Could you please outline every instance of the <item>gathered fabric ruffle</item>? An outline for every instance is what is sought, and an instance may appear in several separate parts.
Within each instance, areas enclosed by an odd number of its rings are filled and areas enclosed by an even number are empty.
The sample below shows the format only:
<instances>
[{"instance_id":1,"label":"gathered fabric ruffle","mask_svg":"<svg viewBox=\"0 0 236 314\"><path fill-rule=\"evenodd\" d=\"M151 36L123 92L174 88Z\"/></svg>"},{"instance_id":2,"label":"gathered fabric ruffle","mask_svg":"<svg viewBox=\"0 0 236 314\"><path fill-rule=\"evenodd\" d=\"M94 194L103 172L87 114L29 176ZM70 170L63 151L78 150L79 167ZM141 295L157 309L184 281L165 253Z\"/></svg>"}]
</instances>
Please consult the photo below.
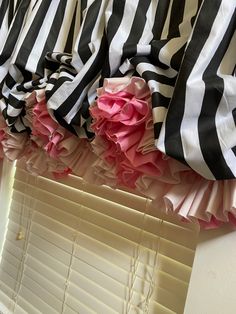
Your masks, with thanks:
<instances>
[{"instance_id":1,"label":"gathered fabric ruffle","mask_svg":"<svg viewBox=\"0 0 236 314\"><path fill-rule=\"evenodd\" d=\"M191 0L187 1L161 2L149 0L145 1L82 1L80 6L77 1L35 1L21 1L14 8L1 6L0 13L4 22L0 27L0 106L2 114L0 118L0 158L6 157L10 160L24 160L26 169L34 175L43 175L50 172L58 179L72 173L93 184L105 184L114 188L128 188L150 198L157 209L161 209L168 213L174 213L184 221L195 221L205 228L213 228L230 221L235 224L235 179L234 168L235 148L233 136L235 129L234 91L235 81L235 35L235 3L221 0L214 6L208 1ZM210 45L212 53L206 58L200 58L205 46ZM211 14L206 28L205 24L207 12ZM217 30L214 21L220 20L221 24ZM214 151L218 157L214 164ZM202 36L198 38L200 29Z\"/></svg>"}]
</instances>

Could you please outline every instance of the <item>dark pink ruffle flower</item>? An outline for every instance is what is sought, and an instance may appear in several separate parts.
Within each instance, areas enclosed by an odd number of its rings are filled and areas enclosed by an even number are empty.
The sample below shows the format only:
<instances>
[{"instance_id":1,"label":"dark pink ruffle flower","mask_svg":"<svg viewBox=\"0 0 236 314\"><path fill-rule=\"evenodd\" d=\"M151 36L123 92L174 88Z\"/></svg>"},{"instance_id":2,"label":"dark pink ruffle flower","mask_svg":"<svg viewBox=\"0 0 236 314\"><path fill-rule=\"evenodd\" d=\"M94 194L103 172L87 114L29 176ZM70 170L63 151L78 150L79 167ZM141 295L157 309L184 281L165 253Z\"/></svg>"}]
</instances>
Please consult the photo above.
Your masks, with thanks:
<instances>
[{"instance_id":1,"label":"dark pink ruffle flower","mask_svg":"<svg viewBox=\"0 0 236 314\"><path fill-rule=\"evenodd\" d=\"M117 184L134 188L136 180L143 174L151 175L159 177L165 172L168 167L168 162L163 158L163 154L158 151L154 146L153 129L152 118L150 92L148 87L143 79L138 77L126 78L116 78L106 79L102 88L98 89L98 98L95 104L91 107L90 111L93 118L92 128L97 135L95 139L92 143L95 153L106 162L114 167L117 178ZM99 146L98 142L103 141L105 148L103 152L97 150Z\"/></svg>"}]
</instances>

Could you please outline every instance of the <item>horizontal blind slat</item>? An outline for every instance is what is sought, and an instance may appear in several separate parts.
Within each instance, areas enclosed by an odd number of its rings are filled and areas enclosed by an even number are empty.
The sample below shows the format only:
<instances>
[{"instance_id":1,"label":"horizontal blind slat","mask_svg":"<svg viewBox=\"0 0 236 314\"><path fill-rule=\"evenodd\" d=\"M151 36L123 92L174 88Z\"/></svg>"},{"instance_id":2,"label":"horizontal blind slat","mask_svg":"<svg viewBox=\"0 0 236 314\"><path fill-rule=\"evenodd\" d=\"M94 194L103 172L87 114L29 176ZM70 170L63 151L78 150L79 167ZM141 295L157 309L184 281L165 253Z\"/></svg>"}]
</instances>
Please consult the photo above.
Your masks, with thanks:
<instances>
[{"instance_id":1,"label":"horizontal blind slat","mask_svg":"<svg viewBox=\"0 0 236 314\"><path fill-rule=\"evenodd\" d=\"M149 304L149 314L167 314L182 313L187 292L197 237L197 228L192 224L185 224L171 216L167 216L142 196L127 190L114 190L108 187L85 183L81 178L71 175L66 179L55 181L51 176L33 177L22 168L17 167L6 239L0 267L0 284L12 298L18 281L22 279L15 309L19 308L27 312L31 309L32 314L40 312L49 314L61 313L63 305L65 314L123 313L127 305L132 313L143 313L147 296L153 290ZM17 242L16 237L21 227L26 233L23 240ZM129 298L129 305L125 304Z\"/></svg>"},{"instance_id":2,"label":"horizontal blind slat","mask_svg":"<svg viewBox=\"0 0 236 314\"><path fill-rule=\"evenodd\" d=\"M31 198L37 199L42 202L43 206L51 205L52 206L57 207L57 209L61 209L64 211L66 207L70 213L75 215L79 217L85 214L84 219L86 219L86 213L97 213L101 212L102 214L110 216L115 220L115 213L122 210L121 206L118 204L110 203L104 200L98 199L91 195L87 196L81 196L77 199L69 200L68 197L63 199L62 195L57 196L45 190L40 190L26 184L27 188L27 197L24 196L26 202L30 202ZM186 229L181 226L177 226L171 223L165 222L163 228L165 232L165 237L169 240L185 246L190 248L194 248L193 241L189 240L196 235L192 230ZM131 226L136 224L137 228L147 229L146 225L148 224L148 230L153 232L154 234L159 235L159 230L156 226L158 220L150 216L146 218L148 222L147 224L143 225L143 213L138 215L134 213L127 208L123 208L123 211L126 213L126 217L123 218L123 222L130 223ZM18 192L24 195L24 183L20 182L14 182L14 189ZM18 203L22 203L23 195L18 194L14 192L13 197L14 200L18 201ZM70 195L70 191L69 191L65 194ZM131 218L136 216L136 220ZM88 208L87 212L83 209ZM78 207L78 201L81 204ZM153 223L155 225L152 227ZM106 208L106 211L103 209ZM175 235L178 234L178 237Z\"/></svg>"},{"instance_id":3,"label":"horizontal blind slat","mask_svg":"<svg viewBox=\"0 0 236 314\"><path fill-rule=\"evenodd\" d=\"M105 199L108 204L110 203L117 204L120 206L124 206L128 208L134 209L136 212L138 209L141 213L144 211L146 203L146 198L125 192L113 190L111 188L95 186L86 183L84 184L83 180L79 185L80 178L78 178L78 184L72 187L65 182L70 182L70 178L64 179L59 180L61 181L56 181L52 179L48 179L44 177L39 177L37 180L37 188L53 193L66 199L68 196L67 190L71 191L69 198L72 200L78 201L78 198L83 204L84 198L85 198L83 194L88 194L97 199L101 201ZM178 226L187 230L196 232L196 225L192 224L187 224L172 218L170 221L174 226ZM26 171L21 170L16 173L16 179L20 181L24 183L26 182L25 177L28 175ZM113 199L112 201L108 195L112 193L118 195L119 195L117 201ZM31 185L35 185L35 180L31 175L27 183ZM165 216L163 212L160 219L163 219L163 214L166 219L164 220L168 222L168 218L172 215L166 215ZM129 202L134 202L134 206L130 206ZM108 190L107 197L103 193ZM95 191L100 189L101 190L100 194ZM153 212L153 205L151 208L151 212ZM121 200L124 196L124 201ZM158 211L154 207L154 210ZM17 184L14 185L17 186Z\"/></svg>"},{"instance_id":4,"label":"horizontal blind slat","mask_svg":"<svg viewBox=\"0 0 236 314\"><path fill-rule=\"evenodd\" d=\"M167 245L167 249L168 249L168 245L170 245L170 250L167 251L169 251L170 255L168 256L173 258L173 255L170 253L173 252L174 245L175 246L177 247L177 251L181 251L181 254L177 255L180 257L177 260L180 262L185 260L188 261L187 265L192 264L192 260L194 255L194 251L182 245L182 246L177 243L170 241L165 240L167 239L161 238L161 242L165 242L165 248ZM83 222L88 224L85 226L83 223L81 230L79 231L83 232L83 230L85 230L84 232L90 234L90 236L93 234L89 233L91 231L95 232L94 238L95 237L97 237L96 230L100 227L93 224L89 224L89 222ZM53 216L58 218L61 223L63 220L63 215L61 219L60 218L60 211L57 211L59 210L54 208L54 209L50 207L50 217ZM69 223L69 221L71 221L72 225L73 226L71 227L79 225L78 224L75 219L71 216L69 217L67 213L64 216L64 223ZM144 235L150 236L149 235L149 234L144 232L143 231ZM114 242L117 246L117 241L113 241ZM53 215L53 211L55 211L55 215ZM107 231L105 230L105 233L110 233ZM68 221L66 219L66 218L71 219ZM113 238L116 237L114 233ZM127 249L129 253L129 246ZM93 230L91 229L93 226ZM107 236L105 236L106 240ZM88 231L89 228L89 232Z\"/></svg>"}]
</instances>

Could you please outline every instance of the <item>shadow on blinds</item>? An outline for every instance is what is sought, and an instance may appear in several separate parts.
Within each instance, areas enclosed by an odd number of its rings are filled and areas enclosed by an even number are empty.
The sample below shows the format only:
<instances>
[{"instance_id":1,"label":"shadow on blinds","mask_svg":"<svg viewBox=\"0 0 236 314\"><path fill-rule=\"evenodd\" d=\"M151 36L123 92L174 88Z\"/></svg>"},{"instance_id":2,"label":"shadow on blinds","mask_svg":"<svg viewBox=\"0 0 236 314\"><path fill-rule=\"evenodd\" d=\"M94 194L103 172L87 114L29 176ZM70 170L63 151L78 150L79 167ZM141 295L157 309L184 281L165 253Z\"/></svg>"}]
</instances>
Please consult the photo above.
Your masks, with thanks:
<instances>
[{"instance_id":1,"label":"shadow on blinds","mask_svg":"<svg viewBox=\"0 0 236 314\"><path fill-rule=\"evenodd\" d=\"M97 186L86 183L80 178L72 175L68 178L56 181L50 177L35 177L29 174L18 164L15 175L8 227L0 268L0 302L8 309L9 313L42 313L46 314L61 313L97 313L101 314L124 313L139 313L160 314L183 313L193 261L198 233L196 226L182 223L171 216L167 216L152 206L150 200L124 190L116 190L103 186Z\"/></svg>"}]
</instances>

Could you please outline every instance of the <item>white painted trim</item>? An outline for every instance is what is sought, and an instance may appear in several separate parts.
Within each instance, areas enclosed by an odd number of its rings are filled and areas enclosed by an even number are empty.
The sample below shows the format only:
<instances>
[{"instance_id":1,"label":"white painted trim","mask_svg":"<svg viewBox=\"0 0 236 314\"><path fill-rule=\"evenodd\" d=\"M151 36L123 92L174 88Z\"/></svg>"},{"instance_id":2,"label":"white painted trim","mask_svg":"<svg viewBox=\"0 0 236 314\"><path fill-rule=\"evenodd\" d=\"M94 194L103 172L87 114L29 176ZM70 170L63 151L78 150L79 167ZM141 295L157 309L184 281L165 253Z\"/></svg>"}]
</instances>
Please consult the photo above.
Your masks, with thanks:
<instances>
[{"instance_id":1,"label":"white painted trim","mask_svg":"<svg viewBox=\"0 0 236 314\"><path fill-rule=\"evenodd\" d=\"M225 226L216 230L202 231L200 232L199 241L197 248L189 287L184 314L236 314L236 299L235 295L236 291L236 228L231 226Z\"/></svg>"},{"instance_id":2,"label":"white painted trim","mask_svg":"<svg viewBox=\"0 0 236 314\"><path fill-rule=\"evenodd\" d=\"M0 257L1 255L4 242L7 224L8 220L8 216L10 207L10 202L12 193L12 189L14 178L15 167L13 162L9 162L8 160L4 159L5 160L1 161L0 168L0 217Z\"/></svg>"}]
</instances>

